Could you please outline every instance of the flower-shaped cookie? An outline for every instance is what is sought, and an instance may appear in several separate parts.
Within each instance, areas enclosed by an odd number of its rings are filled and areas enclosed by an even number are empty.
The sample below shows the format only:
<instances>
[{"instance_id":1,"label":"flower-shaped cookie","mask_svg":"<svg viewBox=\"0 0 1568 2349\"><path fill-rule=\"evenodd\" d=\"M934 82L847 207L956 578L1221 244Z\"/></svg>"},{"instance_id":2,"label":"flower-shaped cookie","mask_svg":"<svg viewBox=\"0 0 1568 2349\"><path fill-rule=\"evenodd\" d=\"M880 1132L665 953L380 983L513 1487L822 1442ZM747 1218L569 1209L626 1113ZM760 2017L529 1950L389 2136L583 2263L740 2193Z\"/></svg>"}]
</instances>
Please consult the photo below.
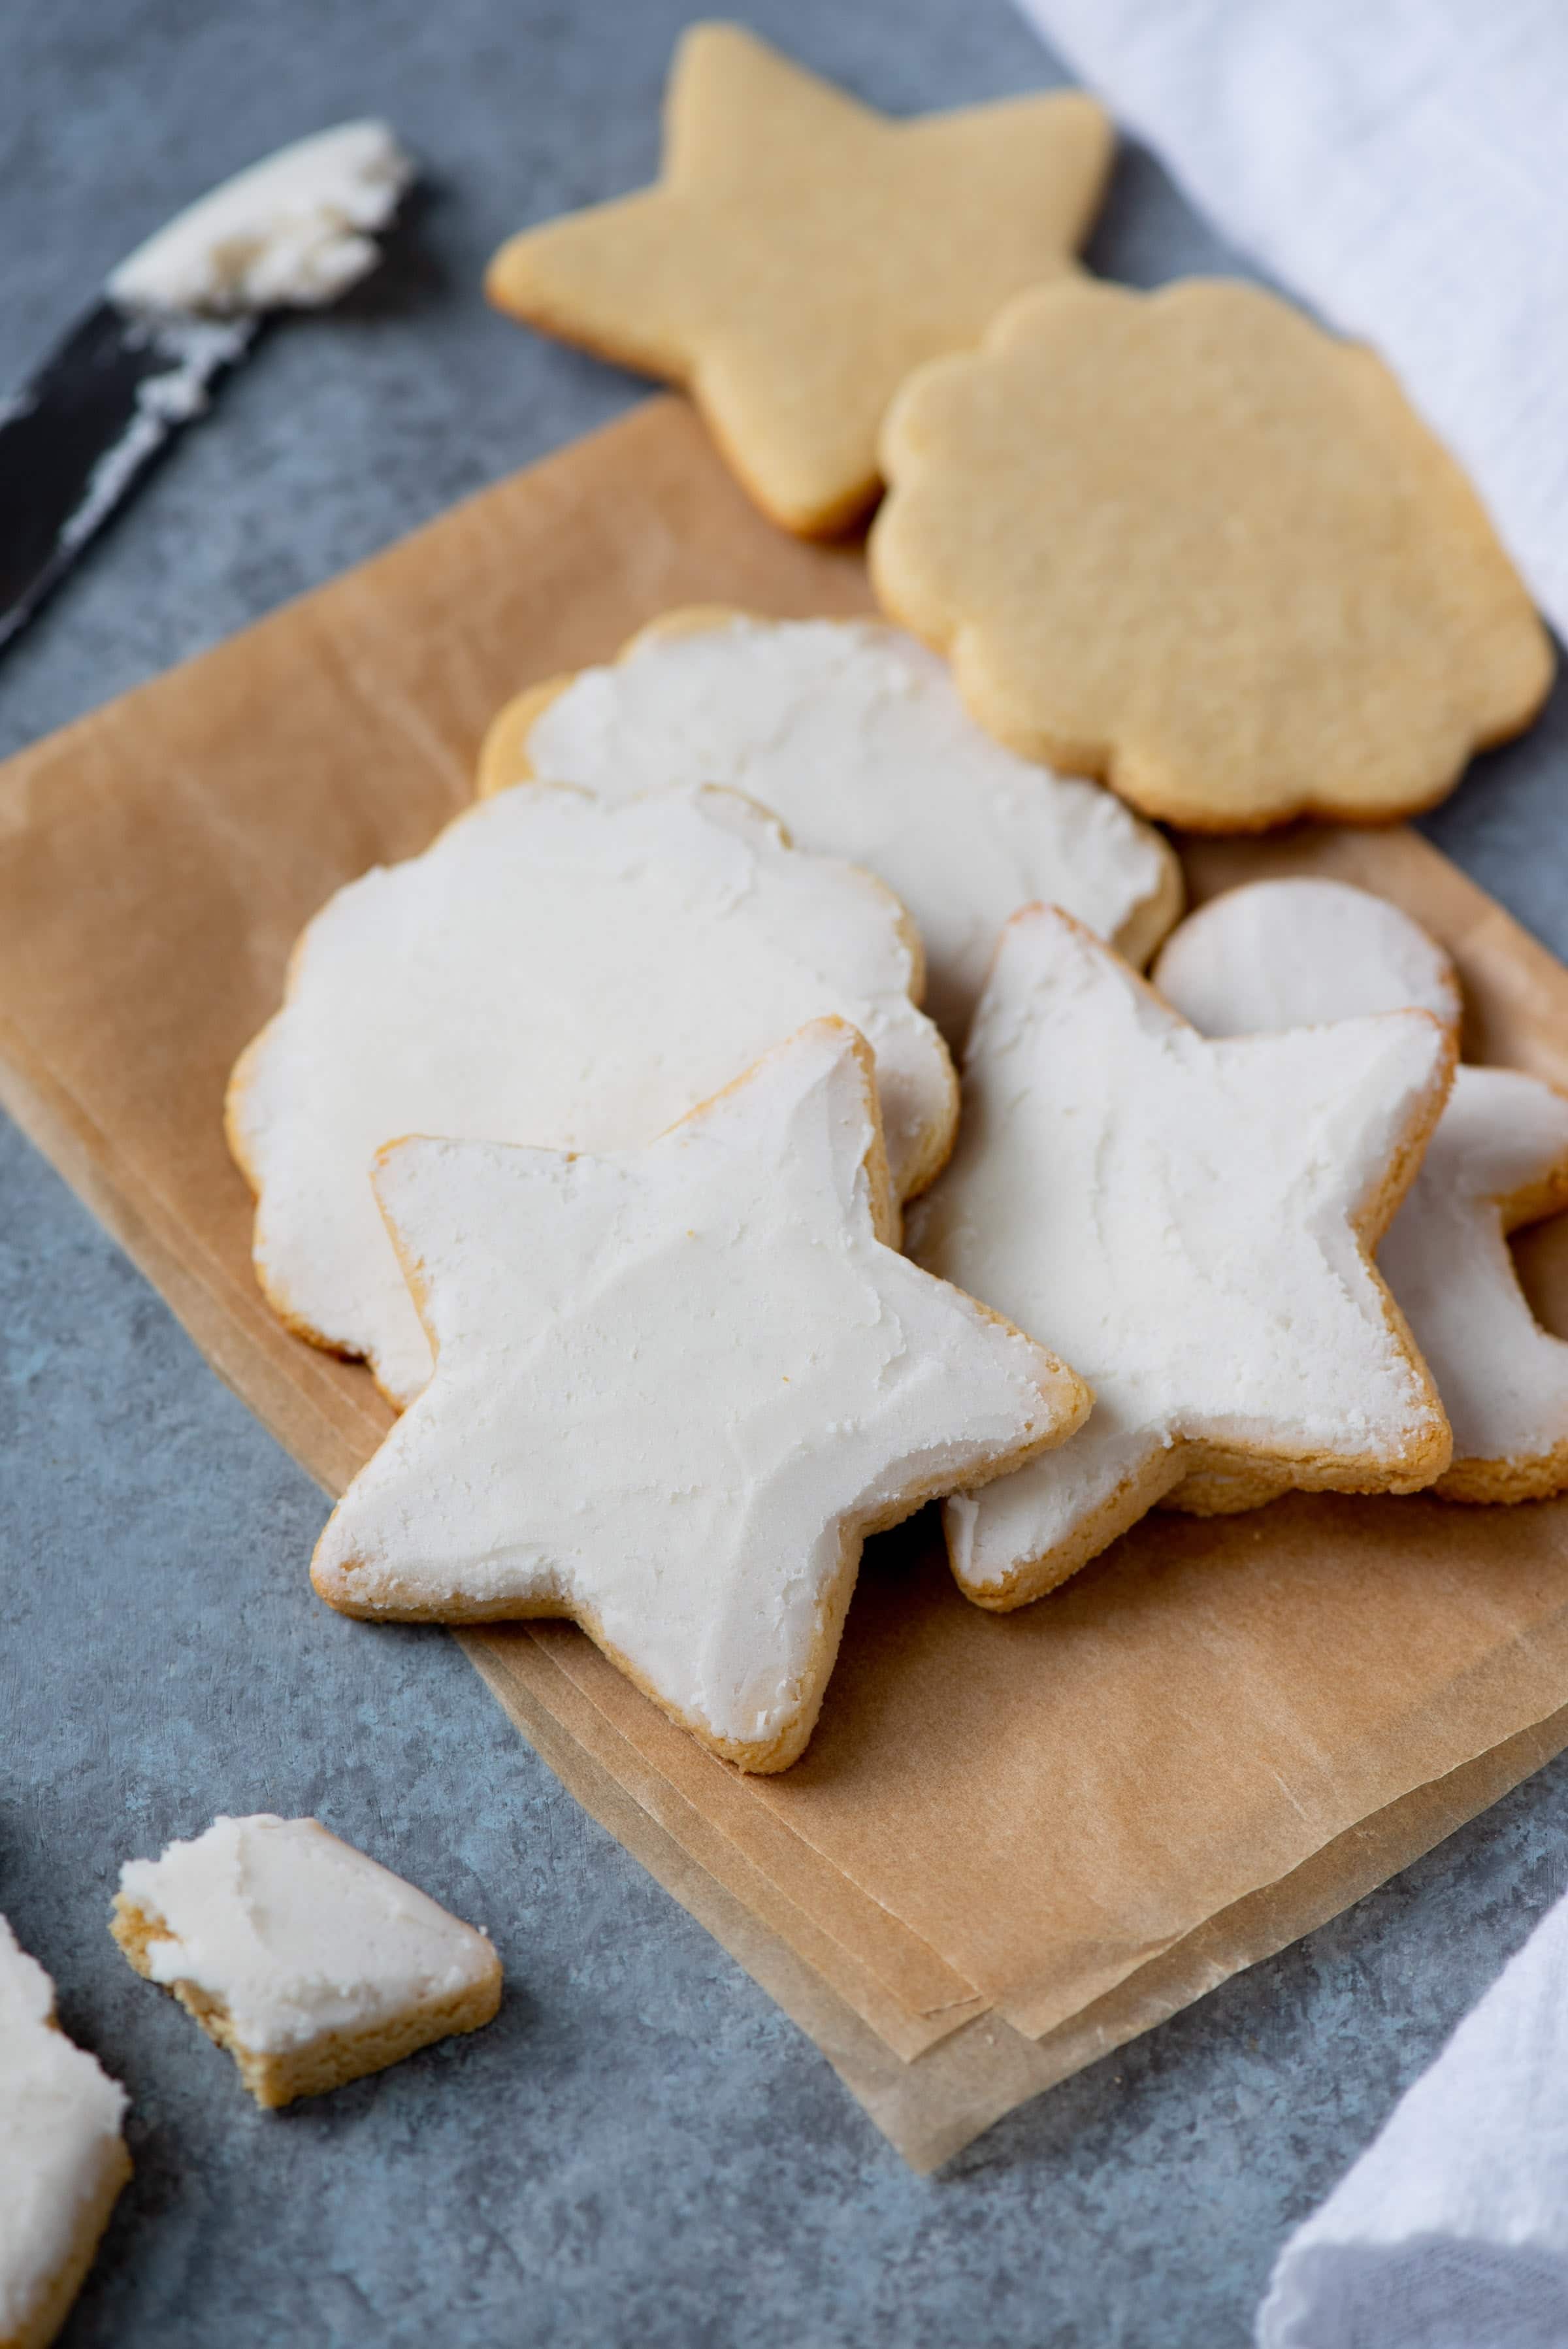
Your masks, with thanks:
<instances>
[{"instance_id":1,"label":"flower-shaped cookie","mask_svg":"<svg viewBox=\"0 0 1568 2349\"><path fill-rule=\"evenodd\" d=\"M572 788L538 786L481 802L448 827L421 856L368 873L339 892L304 931L291 962L285 1004L242 1053L230 1081L225 1122L232 1153L257 1195L253 1259L268 1300L295 1331L329 1349L366 1358L387 1396L405 1406L428 1378L430 1353L370 1188L370 1164L381 1146L409 1132L584 1151L614 1149L649 1141L810 1019L833 1013L851 1020L873 1050L895 1197L904 1199L930 1181L949 1152L956 1116L956 1080L938 1031L916 1009L922 978L920 942L902 905L878 880L852 865L795 850L774 817L729 791L673 792L613 803Z\"/></svg>"},{"instance_id":2,"label":"flower-shaped cookie","mask_svg":"<svg viewBox=\"0 0 1568 2349\"><path fill-rule=\"evenodd\" d=\"M1515 734L1534 716L1551 680L1546 636L1470 485L1371 351L1332 339L1277 299L1241 284L1192 281L1148 295L1081 281L1047 286L1014 303L995 322L980 354L936 360L912 378L888 413L881 451L891 491L872 533L872 582L890 614L952 657L960 689L979 719L1023 753L1106 780L1141 812L1206 830L1253 830L1306 814L1374 822L1434 804L1452 787L1472 750Z\"/></svg>"},{"instance_id":3,"label":"flower-shaped cookie","mask_svg":"<svg viewBox=\"0 0 1568 2349\"><path fill-rule=\"evenodd\" d=\"M865 621L775 621L710 608L671 612L641 631L610 665L531 687L497 715L480 756L480 796L536 778L572 784L619 800L699 778L737 790L776 812L801 848L852 860L887 882L913 917L927 952L928 1009L952 1044L962 1045L1004 921L1024 903L1057 903L1140 967L1181 910L1181 868L1167 842L1099 787L1019 759L975 724L959 701L945 665L900 631Z\"/></svg>"}]
</instances>

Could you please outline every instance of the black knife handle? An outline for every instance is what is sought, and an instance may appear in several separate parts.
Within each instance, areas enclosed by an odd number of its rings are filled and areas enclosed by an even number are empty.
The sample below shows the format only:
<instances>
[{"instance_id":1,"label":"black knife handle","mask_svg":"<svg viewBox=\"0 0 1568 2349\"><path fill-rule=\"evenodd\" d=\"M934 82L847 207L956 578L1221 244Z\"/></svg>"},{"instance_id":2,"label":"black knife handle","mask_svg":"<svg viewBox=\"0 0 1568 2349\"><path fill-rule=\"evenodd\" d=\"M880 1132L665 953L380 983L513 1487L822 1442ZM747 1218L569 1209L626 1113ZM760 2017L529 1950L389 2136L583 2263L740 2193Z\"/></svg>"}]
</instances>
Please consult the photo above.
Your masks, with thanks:
<instances>
[{"instance_id":1,"label":"black knife handle","mask_svg":"<svg viewBox=\"0 0 1568 2349\"><path fill-rule=\"evenodd\" d=\"M0 409L0 646L14 636L179 425L201 410L211 378L241 355L254 330L254 320L150 319L127 313L105 297L72 328L32 379Z\"/></svg>"}]
</instances>

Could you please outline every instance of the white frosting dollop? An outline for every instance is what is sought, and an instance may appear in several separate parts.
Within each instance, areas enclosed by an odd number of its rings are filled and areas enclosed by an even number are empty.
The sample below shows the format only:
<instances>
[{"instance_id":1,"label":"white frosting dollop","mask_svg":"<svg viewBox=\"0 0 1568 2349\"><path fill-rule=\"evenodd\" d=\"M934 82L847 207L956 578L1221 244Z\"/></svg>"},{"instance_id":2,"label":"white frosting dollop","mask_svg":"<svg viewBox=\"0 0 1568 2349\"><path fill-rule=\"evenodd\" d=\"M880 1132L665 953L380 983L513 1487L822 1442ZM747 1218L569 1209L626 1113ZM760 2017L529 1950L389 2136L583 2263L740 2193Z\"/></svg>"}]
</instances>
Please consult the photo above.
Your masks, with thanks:
<instances>
[{"instance_id":1,"label":"white frosting dollop","mask_svg":"<svg viewBox=\"0 0 1568 2349\"><path fill-rule=\"evenodd\" d=\"M428 1377L429 1350L375 1204L368 1174L377 1148L416 1133L603 1152L648 1141L814 1016L841 1014L865 1034L874 1050L894 1186L903 1195L945 1155L956 1111L956 1085L942 1038L912 1001L919 963L901 906L859 868L792 850L773 819L730 792L670 793L619 803L546 786L502 793L463 814L421 857L370 873L340 892L305 930L293 961L286 1005L242 1060L230 1090L230 1139L258 1192L254 1259L273 1301L333 1345L368 1357L384 1389L400 1403L412 1399Z\"/></svg>"},{"instance_id":2,"label":"white frosting dollop","mask_svg":"<svg viewBox=\"0 0 1568 2349\"><path fill-rule=\"evenodd\" d=\"M733 786L778 813L801 847L848 858L878 873L912 912L928 952L928 1008L951 1043L961 1045L1004 920L1035 899L1059 903L1100 935L1147 954L1180 905L1180 874L1167 843L1106 790L1021 759L985 732L965 711L944 663L902 632L871 622L773 622L734 616L692 633L645 634L614 665L583 670L531 725L525 751L532 773L617 798L671 785L709 782Z\"/></svg>"},{"instance_id":3,"label":"white frosting dollop","mask_svg":"<svg viewBox=\"0 0 1568 2349\"><path fill-rule=\"evenodd\" d=\"M1450 1489L1501 1464L1515 1471L1515 1493L1553 1491L1568 1475L1568 1346L1539 1327L1522 1291L1506 1238L1522 1199L1535 1215L1568 1201L1568 1098L1521 1071L1461 1067L1414 1184L1377 1250L1377 1262L1434 1376L1453 1429L1453 1462L1438 1489ZM1420 1003L1457 1028L1461 1006L1450 960L1419 926L1391 903L1342 884L1298 880L1255 884L1215 898L1180 927L1161 955L1155 978L1179 1009L1207 1033L1230 1035L1318 1022L1346 1012Z\"/></svg>"},{"instance_id":4,"label":"white frosting dollop","mask_svg":"<svg viewBox=\"0 0 1568 2349\"><path fill-rule=\"evenodd\" d=\"M107 2178L128 2172L120 2132L128 2100L124 2088L53 2024L54 1988L44 1968L20 1949L8 1921L0 1916L0 2340L22 2339L46 2292L77 2251L84 2230L100 2212Z\"/></svg>"},{"instance_id":5,"label":"white frosting dollop","mask_svg":"<svg viewBox=\"0 0 1568 2349\"><path fill-rule=\"evenodd\" d=\"M754 1766L780 1767L808 1734L831 1666L864 1527L895 1520L925 1497L972 1484L1076 1424L1086 1403L1080 1382L1047 1354L879 1240L875 1205L880 1141L859 1038L834 1019L814 1023L716 1100L641 1151L579 1157L475 1143L409 1140L385 1154L377 1180L383 1208L420 1287L438 1355L435 1376L337 1506L312 1569L320 1594L354 1613L453 1619L571 1614L672 1713Z\"/></svg>"},{"instance_id":6,"label":"white frosting dollop","mask_svg":"<svg viewBox=\"0 0 1568 2349\"><path fill-rule=\"evenodd\" d=\"M379 255L373 233L386 225L414 173L414 166L386 123L367 120L347 123L295 142L234 176L182 212L134 251L109 276L107 291L117 302L134 309L217 314L328 305L374 267Z\"/></svg>"},{"instance_id":7,"label":"white frosting dollop","mask_svg":"<svg viewBox=\"0 0 1568 2349\"><path fill-rule=\"evenodd\" d=\"M162 1936L148 1943L151 1979L165 1985L188 1982L222 2004L242 2046L255 2053L276 2053L374 2028L419 2005L459 1995L493 1972L496 1959L488 1937L453 1917L434 1900L310 1819L262 1814L242 1818L221 1816L197 1838L171 1843L158 1860L130 1860L120 1869L120 1893L158 1923Z\"/></svg>"},{"instance_id":8,"label":"white frosting dollop","mask_svg":"<svg viewBox=\"0 0 1568 2349\"><path fill-rule=\"evenodd\" d=\"M1366 1264L1352 1223L1386 1185L1395 1156L1448 1082L1449 1040L1426 1013L1402 1012L1257 1039L1206 1042L1117 958L1055 909L1032 909L1009 924L974 1028L965 1070L963 1125L953 1164L910 1220L911 1252L1059 1351L1096 1391L1088 1424L1057 1452L948 1509L954 1568L966 1588L997 1592L1040 1559L1068 1557L1092 1529L1098 1548L1181 1480L1184 1444L1313 1465L1315 1482L1355 1484L1359 1464L1418 1460L1445 1433L1435 1398L1391 1324L1386 1294Z\"/></svg>"},{"instance_id":9,"label":"white frosting dollop","mask_svg":"<svg viewBox=\"0 0 1568 2349\"><path fill-rule=\"evenodd\" d=\"M1188 916L1166 941L1150 975L1154 986L1202 1034L1213 1038L1260 1033L1410 1008L1426 1009L1457 1032L1462 1009L1457 976L1450 959L1421 926L1389 901L1353 885L1313 875L1243 885L1212 900Z\"/></svg>"}]
</instances>

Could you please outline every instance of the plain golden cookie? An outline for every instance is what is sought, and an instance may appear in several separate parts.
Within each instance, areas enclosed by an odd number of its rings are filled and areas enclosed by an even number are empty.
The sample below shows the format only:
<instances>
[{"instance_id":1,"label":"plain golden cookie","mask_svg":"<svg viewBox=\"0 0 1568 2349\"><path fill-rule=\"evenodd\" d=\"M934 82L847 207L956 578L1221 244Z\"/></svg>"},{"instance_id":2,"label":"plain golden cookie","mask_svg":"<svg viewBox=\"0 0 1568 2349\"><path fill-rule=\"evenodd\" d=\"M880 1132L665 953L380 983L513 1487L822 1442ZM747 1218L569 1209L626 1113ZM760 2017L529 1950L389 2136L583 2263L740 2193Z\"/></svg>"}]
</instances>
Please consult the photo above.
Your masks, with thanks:
<instances>
[{"instance_id":1,"label":"plain golden cookie","mask_svg":"<svg viewBox=\"0 0 1568 2349\"><path fill-rule=\"evenodd\" d=\"M1474 492L1371 350L1332 339L1279 300L1243 284L1193 280L1149 295L1077 280L1026 295L996 320L980 354L935 361L907 384L887 417L881 450L891 490L871 537L872 584L889 614L951 656L962 693L979 719L1024 754L1105 780L1142 813L1211 831L1259 829L1304 815L1379 822L1434 804L1453 786L1472 751L1517 733L1535 716L1552 678L1550 645Z\"/></svg>"},{"instance_id":2,"label":"plain golden cookie","mask_svg":"<svg viewBox=\"0 0 1568 2349\"><path fill-rule=\"evenodd\" d=\"M740 27L713 23L689 28L678 45L666 99L663 175L655 187L514 236L492 261L486 287L495 305L547 332L690 389L727 460L757 503L786 528L810 535L848 524L877 493L877 426L899 383L921 362L975 344L998 307L1029 285L1063 274L1095 213L1112 142L1103 110L1081 92L1042 94L904 122L891 120L793 64Z\"/></svg>"}]
</instances>

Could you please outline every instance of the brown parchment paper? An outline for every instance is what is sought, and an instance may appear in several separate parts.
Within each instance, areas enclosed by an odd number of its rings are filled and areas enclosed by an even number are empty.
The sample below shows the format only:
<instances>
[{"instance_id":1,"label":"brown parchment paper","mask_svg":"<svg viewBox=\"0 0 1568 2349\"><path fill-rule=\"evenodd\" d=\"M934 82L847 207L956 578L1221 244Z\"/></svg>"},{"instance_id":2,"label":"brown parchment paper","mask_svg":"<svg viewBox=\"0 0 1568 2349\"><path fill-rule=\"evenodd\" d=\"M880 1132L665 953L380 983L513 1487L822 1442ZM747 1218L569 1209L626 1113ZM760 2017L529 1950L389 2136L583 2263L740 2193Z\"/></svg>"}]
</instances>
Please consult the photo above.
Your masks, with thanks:
<instances>
[{"instance_id":1,"label":"brown parchment paper","mask_svg":"<svg viewBox=\"0 0 1568 2349\"><path fill-rule=\"evenodd\" d=\"M956 1595L929 1517L872 1546L820 1729L804 1760L780 1779L742 1779L676 1730L568 1626L498 1627L464 1635L466 1650L511 1717L573 1790L794 2015L906 2158L930 2168L1007 2110L1346 1906L1568 1744L1568 1503L1494 1510L1298 1495L1238 1519L1150 1518L1055 1597L1009 1618L982 1613ZM377 560L0 768L0 1097L158 1285L214 1365L328 1492L338 1492L390 1422L366 1375L290 1339L263 1306L249 1268L250 1198L223 1146L220 1104L232 1058L275 1005L292 938L329 892L373 862L414 853L469 795L479 739L499 703L528 681L608 655L640 624L673 604L720 602L780 614L857 612L870 602L857 549L809 547L777 533L738 495L684 405L666 399L463 506ZM1568 1081L1568 973L1416 835L1303 831L1268 841L1182 843L1194 895L1263 872L1311 869L1358 878L1405 904L1456 952L1470 998L1469 1051ZM1553 1226L1521 1252L1544 1318L1568 1330L1568 1232Z\"/></svg>"}]
</instances>

